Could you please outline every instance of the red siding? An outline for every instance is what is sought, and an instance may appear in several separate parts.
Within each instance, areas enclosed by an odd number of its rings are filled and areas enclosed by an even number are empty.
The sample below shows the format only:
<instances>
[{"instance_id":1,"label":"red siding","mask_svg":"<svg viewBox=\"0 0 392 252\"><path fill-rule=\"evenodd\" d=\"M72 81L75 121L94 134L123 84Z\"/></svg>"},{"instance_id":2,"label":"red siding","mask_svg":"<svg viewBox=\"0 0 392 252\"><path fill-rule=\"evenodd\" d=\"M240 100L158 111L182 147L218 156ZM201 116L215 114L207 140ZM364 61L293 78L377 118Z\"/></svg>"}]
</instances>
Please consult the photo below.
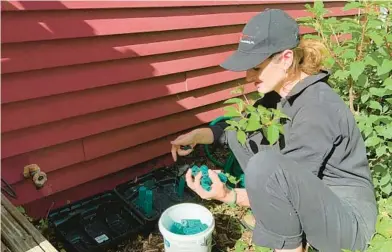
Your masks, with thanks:
<instances>
[{"instance_id":1,"label":"red siding","mask_svg":"<svg viewBox=\"0 0 392 252\"><path fill-rule=\"evenodd\" d=\"M226 72L218 66L236 47L243 25L254 15L265 8L282 8L294 17L307 15L304 6L305 1L261 1L252 1L70 1L36 2L30 1L2 2L2 56L1 60L2 74L2 175L15 189L19 197L13 203L26 205L35 217L41 215L49 209L112 187L161 164L168 164L169 141L182 132L206 123L222 114L223 100L231 97L230 90L244 81L244 73ZM40 190L36 190L30 181L22 177L23 166L36 162L48 175L48 183ZM343 1L331 1L327 4L331 15L338 16L354 14L342 11ZM254 87L247 83L246 92L254 92ZM301 33L312 32L308 29L301 28Z\"/></svg>"}]
</instances>

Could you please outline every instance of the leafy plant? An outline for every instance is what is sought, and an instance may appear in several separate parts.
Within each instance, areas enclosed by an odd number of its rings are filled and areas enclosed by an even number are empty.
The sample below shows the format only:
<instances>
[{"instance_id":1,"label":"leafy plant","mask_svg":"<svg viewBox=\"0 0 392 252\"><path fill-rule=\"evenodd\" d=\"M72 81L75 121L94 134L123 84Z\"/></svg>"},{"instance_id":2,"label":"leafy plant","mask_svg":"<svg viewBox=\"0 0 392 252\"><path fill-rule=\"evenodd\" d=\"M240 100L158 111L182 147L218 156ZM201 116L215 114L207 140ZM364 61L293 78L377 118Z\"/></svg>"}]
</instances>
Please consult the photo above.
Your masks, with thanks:
<instances>
[{"instance_id":1,"label":"leafy plant","mask_svg":"<svg viewBox=\"0 0 392 252\"><path fill-rule=\"evenodd\" d=\"M364 138L378 201L379 213L375 234L369 246L368 251L392 251L392 200L391 196L392 190L392 112L391 108L392 100L392 54L391 15L384 15L392 12L392 5L391 1L374 1L363 0L359 1L348 1L343 10L358 9L357 16L344 18L326 17L327 11L321 1L315 2L313 6L306 5L307 10L311 13L311 17L301 18L297 21L304 26L312 27L317 33L304 36L322 40L330 54L324 65L332 70L330 81L334 88L347 103L354 115Z\"/></svg>"},{"instance_id":2,"label":"leafy plant","mask_svg":"<svg viewBox=\"0 0 392 252\"><path fill-rule=\"evenodd\" d=\"M235 252L244 252L248 251L263 252L272 252L273 250L269 248L256 246L252 244L248 244L248 243L240 239L236 242L234 249Z\"/></svg>"},{"instance_id":3,"label":"leafy plant","mask_svg":"<svg viewBox=\"0 0 392 252\"><path fill-rule=\"evenodd\" d=\"M317 0L312 4L305 4L306 9L310 12L310 16L298 19L300 25L313 28L315 32L303 37L321 40L327 48L329 56L324 63L325 67L331 70L331 76L329 80L335 90L344 100L354 115L364 139L378 202L379 212L376 228L376 232L367 251L392 251L392 245L392 132L392 9L392 1L351 0L347 2L343 9L346 11L353 10L358 14L345 17L327 17L328 11L324 6L323 2ZM261 107L254 108L251 102L243 95L244 100L236 97L225 102L234 106L226 108L226 116L232 116L228 130L236 130L239 141L244 145L247 132L262 129L270 143L277 141L277 129L281 134L282 126L279 119L287 117L279 115L280 111L271 110ZM236 246L236 251L241 251L245 246L241 241ZM243 89L235 90L235 94L244 94Z\"/></svg>"},{"instance_id":4,"label":"leafy plant","mask_svg":"<svg viewBox=\"0 0 392 252\"><path fill-rule=\"evenodd\" d=\"M279 139L279 135L284 133L283 123L282 125L281 119L290 119L286 115L279 110L270 108L268 109L263 106L259 105L255 108L254 102L249 100L245 95L242 87L232 91L237 94L242 94L244 99L238 98L239 97L229 99L224 102L226 104L235 104L235 106L229 106L225 108L226 111L225 116L233 118L226 121L229 125L225 130L233 130L237 132L237 139L243 146L246 141L247 133L262 130L266 138L271 145L275 144ZM259 94L257 98L262 98L264 94Z\"/></svg>"},{"instance_id":5,"label":"leafy plant","mask_svg":"<svg viewBox=\"0 0 392 252\"><path fill-rule=\"evenodd\" d=\"M373 238L367 251L371 252L390 251L392 250L392 197L386 199L379 199L379 215L377 219L376 232Z\"/></svg>"},{"instance_id":6,"label":"leafy plant","mask_svg":"<svg viewBox=\"0 0 392 252\"><path fill-rule=\"evenodd\" d=\"M304 36L321 40L326 46L329 53L329 57L324 64L331 69L332 74L330 80L337 92L343 97L354 114L365 141L368 156L373 175L373 181L378 198L391 196L392 190L392 173L391 169L392 135L392 79L391 75L392 67L392 43L391 26L392 22L391 15L384 15L383 11L392 12L392 3L388 1L373 1L363 0L361 1L350 1L345 5L344 10L358 9L358 14L353 17L338 18L334 17L325 18L327 11L321 1L316 1L313 6L307 4L306 8L313 15L298 20L301 25L313 28L317 34L310 34Z\"/></svg>"}]
</instances>

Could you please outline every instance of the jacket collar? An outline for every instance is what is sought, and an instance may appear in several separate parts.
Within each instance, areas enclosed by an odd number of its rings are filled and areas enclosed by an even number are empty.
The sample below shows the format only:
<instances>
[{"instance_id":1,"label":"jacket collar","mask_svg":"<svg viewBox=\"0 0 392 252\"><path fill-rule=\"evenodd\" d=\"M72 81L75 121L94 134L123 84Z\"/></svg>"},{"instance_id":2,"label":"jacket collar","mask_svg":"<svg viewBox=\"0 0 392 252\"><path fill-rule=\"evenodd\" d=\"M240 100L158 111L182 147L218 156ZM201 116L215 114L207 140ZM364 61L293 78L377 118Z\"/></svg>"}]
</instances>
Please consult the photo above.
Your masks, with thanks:
<instances>
[{"instance_id":1,"label":"jacket collar","mask_svg":"<svg viewBox=\"0 0 392 252\"><path fill-rule=\"evenodd\" d=\"M312 85L315 84L320 81L325 81L326 83L331 73L328 71L323 70L319 73L315 75L311 75L298 82L286 97L286 100L289 100L294 99L307 88Z\"/></svg>"}]
</instances>

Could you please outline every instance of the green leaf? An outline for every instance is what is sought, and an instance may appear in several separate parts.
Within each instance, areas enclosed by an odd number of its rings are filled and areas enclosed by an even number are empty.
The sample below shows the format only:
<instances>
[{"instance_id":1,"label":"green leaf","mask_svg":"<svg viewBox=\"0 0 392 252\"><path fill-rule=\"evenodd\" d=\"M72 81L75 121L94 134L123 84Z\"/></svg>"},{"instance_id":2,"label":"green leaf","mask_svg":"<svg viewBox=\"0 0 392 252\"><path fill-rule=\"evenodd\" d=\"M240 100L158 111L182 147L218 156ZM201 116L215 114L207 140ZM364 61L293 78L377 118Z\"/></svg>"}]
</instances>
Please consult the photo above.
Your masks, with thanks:
<instances>
[{"instance_id":1,"label":"green leaf","mask_svg":"<svg viewBox=\"0 0 392 252\"><path fill-rule=\"evenodd\" d=\"M229 182L233 184L237 184L238 182L238 180L234 177L232 176L228 178Z\"/></svg>"},{"instance_id":2,"label":"green leaf","mask_svg":"<svg viewBox=\"0 0 392 252\"><path fill-rule=\"evenodd\" d=\"M379 68L378 66L378 70L377 74L380 76L390 72L392 69L392 61L387 59L383 59L385 60L383 61L381 66Z\"/></svg>"},{"instance_id":3,"label":"green leaf","mask_svg":"<svg viewBox=\"0 0 392 252\"><path fill-rule=\"evenodd\" d=\"M369 97L370 97L369 93L365 93L361 95L361 102L364 103L367 101L368 101Z\"/></svg>"},{"instance_id":4,"label":"green leaf","mask_svg":"<svg viewBox=\"0 0 392 252\"><path fill-rule=\"evenodd\" d=\"M239 98L232 98L227 100L223 103L226 104L233 104L238 103L236 104L243 103L243 100Z\"/></svg>"},{"instance_id":5,"label":"green leaf","mask_svg":"<svg viewBox=\"0 0 392 252\"><path fill-rule=\"evenodd\" d=\"M226 120L226 124L227 122L228 124L236 127L240 127L239 122L236 120Z\"/></svg>"},{"instance_id":6,"label":"green leaf","mask_svg":"<svg viewBox=\"0 0 392 252\"><path fill-rule=\"evenodd\" d=\"M245 250L249 247L247 243L246 242L241 240L237 240L236 244L235 245L235 252L245 252Z\"/></svg>"},{"instance_id":7,"label":"green leaf","mask_svg":"<svg viewBox=\"0 0 392 252\"><path fill-rule=\"evenodd\" d=\"M388 42L392 42L392 34L388 34L386 37Z\"/></svg>"},{"instance_id":8,"label":"green leaf","mask_svg":"<svg viewBox=\"0 0 392 252\"><path fill-rule=\"evenodd\" d=\"M367 117L366 120L366 125L367 123L370 127L372 125L378 120L378 116L374 115L371 115Z\"/></svg>"},{"instance_id":9,"label":"green leaf","mask_svg":"<svg viewBox=\"0 0 392 252\"><path fill-rule=\"evenodd\" d=\"M361 74L360 75L356 84L359 87L367 87L368 85L368 77L363 73Z\"/></svg>"},{"instance_id":10,"label":"green leaf","mask_svg":"<svg viewBox=\"0 0 392 252\"><path fill-rule=\"evenodd\" d=\"M236 131L237 127L233 126L227 126L225 129L225 131Z\"/></svg>"},{"instance_id":11,"label":"green leaf","mask_svg":"<svg viewBox=\"0 0 392 252\"><path fill-rule=\"evenodd\" d=\"M374 128L378 135L383 136L386 130L386 127L384 126L378 125L380 126L375 126Z\"/></svg>"},{"instance_id":12,"label":"green leaf","mask_svg":"<svg viewBox=\"0 0 392 252\"><path fill-rule=\"evenodd\" d=\"M358 25L354 23L348 22L340 22L339 20L338 24L334 24L334 27L332 27L336 33L346 33L350 32L351 33L356 31L356 29L358 33L360 33ZM345 45L349 44L348 41L343 41L344 46ZM335 38L334 39L335 41Z\"/></svg>"},{"instance_id":13,"label":"green leaf","mask_svg":"<svg viewBox=\"0 0 392 252\"><path fill-rule=\"evenodd\" d=\"M264 98L265 94L260 92L258 92L259 99L260 99Z\"/></svg>"},{"instance_id":14,"label":"green leaf","mask_svg":"<svg viewBox=\"0 0 392 252\"><path fill-rule=\"evenodd\" d=\"M389 56L389 53L385 47L378 47L377 50L378 54L379 52L380 57L383 57L383 59L388 58L389 58L390 54Z\"/></svg>"},{"instance_id":15,"label":"green leaf","mask_svg":"<svg viewBox=\"0 0 392 252\"><path fill-rule=\"evenodd\" d=\"M320 40L320 37L316 35L310 34L306 34L305 36L304 34L304 39L311 39Z\"/></svg>"},{"instance_id":16,"label":"green leaf","mask_svg":"<svg viewBox=\"0 0 392 252\"><path fill-rule=\"evenodd\" d=\"M387 172L381 179L380 181L380 185L383 186L389 183L391 179L391 177L390 173Z\"/></svg>"},{"instance_id":17,"label":"green leaf","mask_svg":"<svg viewBox=\"0 0 392 252\"><path fill-rule=\"evenodd\" d=\"M268 109L263 106L259 105L257 108L257 111L262 115L269 115L270 113L270 111Z\"/></svg>"},{"instance_id":18,"label":"green leaf","mask_svg":"<svg viewBox=\"0 0 392 252\"><path fill-rule=\"evenodd\" d=\"M362 61L358 61L360 62L352 62L350 65L350 73L354 81L357 81L360 74L362 74L365 68L365 63Z\"/></svg>"},{"instance_id":19,"label":"green leaf","mask_svg":"<svg viewBox=\"0 0 392 252\"><path fill-rule=\"evenodd\" d=\"M370 147L375 146L381 142L381 139L376 136L372 136L372 137L367 138L365 142L367 147Z\"/></svg>"},{"instance_id":20,"label":"green leaf","mask_svg":"<svg viewBox=\"0 0 392 252\"><path fill-rule=\"evenodd\" d=\"M389 182L386 186L382 187L381 188L381 189L384 193L388 195L391 194L392 190L392 184L390 183ZM390 229L389 232L391 232L392 232L392 229ZM391 234L392 234L392 233L389 233Z\"/></svg>"},{"instance_id":21,"label":"green leaf","mask_svg":"<svg viewBox=\"0 0 392 252\"><path fill-rule=\"evenodd\" d=\"M387 125L386 126L386 127L382 134L383 137L387 139L392 139L392 123L391 123Z\"/></svg>"},{"instance_id":22,"label":"green leaf","mask_svg":"<svg viewBox=\"0 0 392 252\"><path fill-rule=\"evenodd\" d=\"M392 78L389 78L385 79L385 80L383 84L383 87L384 85L387 89L392 90Z\"/></svg>"},{"instance_id":23,"label":"green leaf","mask_svg":"<svg viewBox=\"0 0 392 252\"><path fill-rule=\"evenodd\" d=\"M382 113L385 114L389 109L389 107L386 103L383 107Z\"/></svg>"},{"instance_id":24,"label":"green leaf","mask_svg":"<svg viewBox=\"0 0 392 252\"><path fill-rule=\"evenodd\" d=\"M354 49L349 49L347 50L343 53L341 57L344 59L355 59L356 57L356 50Z\"/></svg>"},{"instance_id":25,"label":"green leaf","mask_svg":"<svg viewBox=\"0 0 392 252\"><path fill-rule=\"evenodd\" d=\"M231 106L227 106L229 107L225 107L224 110L226 111L225 116L230 117L238 117L242 115L237 111L235 107Z\"/></svg>"},{"instance_id":26,"label":"green leaf","mask_svg":"<svg viewBox=\"0 0 392 252\"><path fill-rule=\"evenodd\" d=\"M322 0L314 0L314 7L313 7L315 11L318 16L324 16L327 12L328 11L324 8L324 4Z\"/></svg>"},{"instance_id":27,"label":"green leaf","mask_svg":"<svg viewBox=\"0 0 392 252\"><path fill-rule=\"evenodd\" d=\"M296 21L299 22L308 22L313 21L313 18L309 16L303 16L305 17L300 17L296 18Z\"/></svg>"},{"instance_id":28,"label":"green leaf","mask_svg":"<svg viewBox=\"0 0 392 252\"><path fill-rule=\"evenodd\" d=\"M386 169L385 167L379 164L377 166L376 164L373 168L373 171L377 173L383 173Z\"/></svg>"},{"instance_id":29,"label":"green leaf","mask_svg":"<svg viewBox=\"0 0 392 252\"><path fill-rule=\"evenodd\" d=\"M275 118L283 118L290 119L288 116L281 111L280 110L271 108L272 109L270 109L272 113L273 113Z\"/></svg>"},{"instance_id":30,"label":"green leaf","mask_svg":"<svg viewBox=\"0 0 392 252\"><path fill-rule=\"evenodd\" d=\"M253 119L250 118L248 121L248 124L246 128L246 131L255 131L261 129L262 125L261 125L259 120L256 120L259 118Z\"/></svg>"},{"instance_id":31,"label":"green leaf","mask_svg":"<svg viewBox=\"0 0 392 252\"><path fill-rule=\"evenodd\" d=\"M240 130L238 131L237 132L237 138L239 142L243 145L245 144L246 140L246 133L244 131Z\"/></svg>"},{"instance_id":32,"label":"green leaf","mask_svg":"<svg viewBox=\"0 0 392 252\"><path fill-rule=\"evenodd\" d=\"M247 105L245 110L249 112L255 112L256 110L256 108L255 107L251 105Z\"/></svg>"},{"instance_id":33,"label":"green leaf","mask_svg":"<svg viewBox=\"0 0 392 252\"><path fill-rule=\"evenodd\" d=\"M352 9L361 8L362 4L359 2L350 2L346 4L343 9L345 11L351 10Z\"/></svg>"},{"instance_id":34,"label":"green leaf","mask_svg":"<svg viewBox=\"0 0 392 252\"><path fill-rule=\"evenodd\" d=\"M375 42L377 46L381 46L384 42L384 40L383 36L380 35L379 32L373 31L368 33L369 37Z\"/></svg>"},{"instance_id":35,"label":"green leaf","mask_svg":"<svg viewBox=\"0 0 392 252\"><path fill-rule=\"evenodd\" d=\"M260 120L262 124L263 125L267 125L271 122L270 121L266 116L265 118L264 116L260 118Z\"/></svg>"},{"instance_id":36,"label":"green leaf","mask_svg":"<svg viewBox=\"0 0 392 252\"><path fill-rule=\"evenodd\" d=\"M377 19L369 19L367 27L369 29L375 29L379 31L376 33L380 33L379 29L383 24L383 22Z\"/></svg>"},{"instance_id":37,"label":"green leaf","mask_svg":"<svg viewBox=\"0 0 392 252\"><path fill-rule=\"evenodd\" d=\"M350 74L350 72L349 71L339 70L341 69L338 70L333 74L335 78L336 78L340 80L346 80Z\"/></svg>"},{"instance_id":38,"label":"green leaf","mask_svg":"<svg viewBox=\"0 0 392 252\"><path fill-rule=\"evenodd\" d=\"M392 126L392 124L391 124L388 123L392 123L392 117L388 116L383 116L379 115L381 116L376 116L377 120L375 121L377 125L378 124L382 123L387 124L390 124L385 127Z\"/></svg>"},{"instance_id":39,"label":"green leaf","mask_svg":"<svg viewBox=\"0 0 392 252\"><path fill-rule=\"evenodd\" d=\"M378 58L376 53L371 53L373 54L366 55L364 59L364 61L366 65L370 65L376 67L380 65L381 63L380 59Z\"/></svg>"},{"instance_id":40,"label":"green leaf","mask_svg":"<svg viewBox=\"0 0 392 252\"><path fill-rule=\"evenodd\" d=\"M382 107L379 102L375 101L370 101L370 103L369 107L375 109L382 111Z\"/></svg>"},{"instance_id":41,"label":"green leaf","mask_svg":"<svg viewBox=\"0 0 392 252\"><path fill-rule=\"evenodd\" d=\"M241 128L242 128L246 127L248 120L247 118L242 118L238 123L240 127Z\"/></svg>"},{"instance_id":42,"label":"green leaf","mask_svg":"<svg viewBox=\"0 0 392 252\"><path fill-rule=\"evenodd\" d=\"M385 95L385 89L383 88L375 88L373 87L369 89L370 93L375 96L382 97Z\"/></svg>"},{"instance_id":43,"label":"green leaf","mask_svg":"<svg viewBox=\"0 0 392 252\"><path fill-rule=\"evenodd\" d=\"M340 24L336 17L329 17L325 19L324 18L324 23L328 25L336 25L338 22L340 26L341 22ZM344 22L343 24L345 24Z\"/></svg>"},{"instance_id":44,"label":"green leaf","mask_svg":"<svg viewBox=\"0 0 392 252\"><path fill-rule=\"evenodd\" d=\"M328 67L326 68L330 68L336 63L334 58L333 57L329 57L325 59L324 62L324 64Z\"/></svg>"},{"instance_id":45,"label":"green leaf","mask_svg":"<svg viewBox=\"0 0 392 252\"><path fill-rule=\"evenodd\" d=\"M363 132L364 132L365 137L368 137L373 131L372 127L368 127L364 128Z\"/></svg>"},{"instance_id":46,"label":"green leaf","mask_svg":"<svg viewBox=\"0 0 392 252\"><path fill-rule=\"evenodd\" d=\"M267 131L267 137L266 135L268 142L269 140L270 145L272 145L276 143L279 138L279 127L275 124L271 124L273 125L268 126Z\"/></svg>"},{"instance_id":47,"label":"green leaf","mask_svg":"<svg viewBox=\"0 0 392 252\"><path fill-rule=\"evenodd\" d=\"M260 121L260 114L257 113L257 111L253 112L251 112L249 118L249 120L255 120Z\"/></svg>"},{"instance_id":48,"label":"green leaf","mask_svg":"<svg viewBox=\"0 0 392 252\"><path fill-rule=\"evenodd\" d=\"M254 246L254 248L255 252L270 252L273 251L269 248L264 247Z\"/></svg>"},{"instance_id":49,"label":"green leaf","mask_svg":"<svg viewBox=\"0 0 392 252\"><path fill-rule=\"evenodd\" d=\"M374 176L372 179L374 187L380 186L379 185L379 183L378 178L377 180Z\"/></svg>"},{"instance_id":50,"label":"green leaf","mask_svg":"<svg viewBox=\"0 0 392 252\"><path fill-rule=\"evenodd\" d=\"M230 92L233 94L243 94L244 92L244 86L242 85L237 87Z\"/></svg>"}]
</instances>

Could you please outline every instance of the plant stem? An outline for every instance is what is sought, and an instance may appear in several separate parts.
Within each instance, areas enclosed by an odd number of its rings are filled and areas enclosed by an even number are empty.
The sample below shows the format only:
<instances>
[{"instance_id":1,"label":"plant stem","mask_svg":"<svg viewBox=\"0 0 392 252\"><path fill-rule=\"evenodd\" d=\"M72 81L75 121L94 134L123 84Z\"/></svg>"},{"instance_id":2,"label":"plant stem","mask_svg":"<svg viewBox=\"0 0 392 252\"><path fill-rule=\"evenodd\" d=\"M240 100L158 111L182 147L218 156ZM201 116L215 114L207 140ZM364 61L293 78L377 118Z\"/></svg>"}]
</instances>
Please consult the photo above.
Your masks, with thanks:
<instances>
[{"instance_id":1,"label":"plant stem","mask_svg":"<svg viewBox=\"0 0 392 252\"><path fill-rule=\"evenodd\" d=\"M385 39L385 43L389 56L391 56L392 58L392 49L390 44L388 42L386 37Z\"/></svg>"},{"instance_id":2,"label":"plant stem","mask_svg":"<svg viewBox=\"0 0 392 252\"><path fill-rule=\"evenodd\" d=\"M338 44L340 48L341 45L340 42L336 34L336 33L333 28L332 25L329 25L330 28L333 34L337 44Z\"/></svg>"},{"instance_id":3,"label":"plant stem","mask_svg":"<svg viewBox=\"0 0 392 252\"><path fill-rule=\"evenodd\" d=\"M353 79L351 77L348 79L349 95L349 106L350 110L354 115L356 112L354 108L354 96L353 83Z\"/></svg>"},{"instance_id":4,"label":"plant stem","mask_svg":"<svg viewBox=\"0 0 392 252\"><path fill-rule=\"evenodd\" d=\"M328 40L325 36L323 31L321 23L320 24L318 17L316 20L317 25L318 23L319 30L319 34L321 35L323 42L327 49L330 55L334 58L335 62L339 65L342 70L346 69L345 68L344 64L343 64L331 48L331 47L328 42Z\"/></svg>"},{"instance_id":5,"label":"plant stem","mask_svg":"<svg viewBox=\"0 0 392 252\"><path fill-rule=\"evenodd\" d=\"M245 99L247 104L250 105L251 105L249 102L249 101L246 96L247 95L243 94L244 99Z\"/></svg>"},{"instance_id":6,"label":"plant stem","mask_svg":"<svg viewBox=\"0 0 392 252\"><path fill-rule=\"evenodd\" d=\"M365 20L363 24L362 25L361 41L358 49L359 51L358 55L356 60L359 61L363 59L363 55L364 43L366 29L368 21L369 20L367 16L363 16L365 17ZM367 6L366 7L367 9Z\"/></svg>"},{"instance_id":7,"label":"plant stem","mask_svg":"<svg viewBox=\"0 0 392 252\"><path fill-rule=\"evenodd\" d=\"M389 55L392 57L392 49L390 44L387 39L387 37L384 38L385 42L385 45L387 49ZM390 33L389 32L389 17L387 17L385 22L386 30L386 34Z\"/></svg>"}]
</instances>

